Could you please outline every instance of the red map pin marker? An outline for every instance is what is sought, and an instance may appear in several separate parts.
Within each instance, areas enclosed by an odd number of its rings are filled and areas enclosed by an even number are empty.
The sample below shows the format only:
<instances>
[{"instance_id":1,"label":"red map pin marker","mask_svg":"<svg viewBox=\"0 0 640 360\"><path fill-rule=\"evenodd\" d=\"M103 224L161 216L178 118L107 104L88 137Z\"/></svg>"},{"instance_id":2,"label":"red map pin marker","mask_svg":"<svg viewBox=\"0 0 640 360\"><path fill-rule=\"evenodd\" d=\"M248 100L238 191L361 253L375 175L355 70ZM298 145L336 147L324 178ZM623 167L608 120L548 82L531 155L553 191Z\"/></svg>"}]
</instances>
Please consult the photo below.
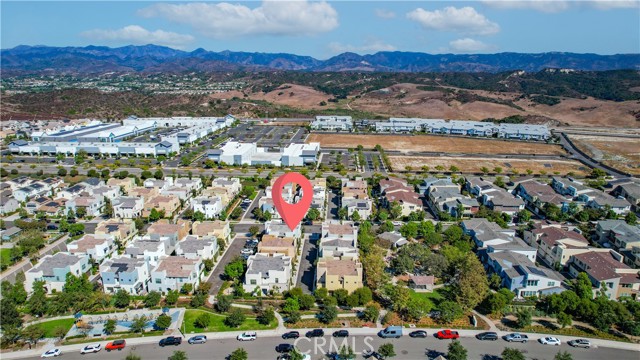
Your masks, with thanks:
<instances>
[{"instance_id":1,"label":"red map pin marker","mask_svg":"<svg viewBox=\"0 0 640 360\"><path fill-rule=\"evenodd\" d=\"M293 172L289 172L279 177L274 183L272 190L273 201L277 211L289 228L293 231L304 217L306 214L311 204L313 196L313 188L309 180L301 174ZM282 197L282 191L284 186L290 183L301 186L303 195L296 204L291 204L285 201ZM294 185L294 191L296 189Z\"/></svg>"}]
</instances>

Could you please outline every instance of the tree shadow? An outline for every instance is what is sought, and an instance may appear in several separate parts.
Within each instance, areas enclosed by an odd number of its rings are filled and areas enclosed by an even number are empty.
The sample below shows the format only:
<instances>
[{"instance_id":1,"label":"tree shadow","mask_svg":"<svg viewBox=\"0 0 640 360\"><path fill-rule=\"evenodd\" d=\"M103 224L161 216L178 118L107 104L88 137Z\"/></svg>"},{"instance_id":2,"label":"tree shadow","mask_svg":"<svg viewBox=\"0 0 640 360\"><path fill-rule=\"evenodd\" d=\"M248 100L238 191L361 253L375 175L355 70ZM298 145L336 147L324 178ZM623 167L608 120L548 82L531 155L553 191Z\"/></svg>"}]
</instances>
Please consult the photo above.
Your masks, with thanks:
<instances>
[{"instance_id":1,"label":"tree shadow","mask_svg":"<svg viewBox=\"0 0 640 360\"><path fill-rule=\"evenodd\" d=\"M428 359L434 359L438 357L439 356L445 356L446 354L446 353L439 351L431 349L426 349L425 351L425 355L426 355Z\"/></svg>"}]
</instances>

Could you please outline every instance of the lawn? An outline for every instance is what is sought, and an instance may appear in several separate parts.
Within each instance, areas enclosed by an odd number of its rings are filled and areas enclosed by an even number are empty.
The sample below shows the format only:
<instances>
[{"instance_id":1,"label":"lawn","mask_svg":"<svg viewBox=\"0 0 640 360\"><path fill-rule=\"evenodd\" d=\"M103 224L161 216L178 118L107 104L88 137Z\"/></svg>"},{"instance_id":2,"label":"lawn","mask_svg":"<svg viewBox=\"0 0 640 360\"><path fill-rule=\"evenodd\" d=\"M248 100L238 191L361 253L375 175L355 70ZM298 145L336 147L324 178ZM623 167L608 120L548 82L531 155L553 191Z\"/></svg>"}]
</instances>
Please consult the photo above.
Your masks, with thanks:
<instances>
[{"instance_id":1,"label":"lawn","mask_svg":"<svg viewBox=\"0 0 640 360\"><path fill-rule=\"evenodd\" d=\"M231 328L227 326L223 322L226 316L202 310L189 309L185 311L184 324L185 333L189 334L192 333L213 332L232 331L259 330L274 329L277 325L277 320L268 325L263 325L257 322L256 318L247 317L244 323L237 328ZM208 313L211 315L211 319L208 328L203 329L195 327L194 324L195 319L202 313Z\"/></svg>"},{"instance_id":2,"label":"lawn","mask_svg":"<svg viewBox=\"0 0 640 360\"><path fill-rule=\"evenodd\" d=\"M10 253L11 249L7 249L3 248L4 249L0 249L0 263L9 266L11 265L10 257Z\"/></svg>"},{"instance_id":3,"label":"lawn","mask_svg":"<svg viewBox=\"0 0 640 360\"><path fill-rule=\"evenodd\" d=\"M438 304L445 299L440 290L441 289L436 289L435 291L431 292L416 292L412 290L411 290L410 294L411 298L421 298L426 300L432 304L433 305L432 309L436 309Z\"/></svg>"},{"instance_id":4,"label":"lawn","mask_svg":"<svg viewBox=\"0 0 640 360\"><path fill-rule=\"evenodd\" d=\"M38 325L43 329L44 329L45 333L44 338L51 338L55 337L54 333L55 329L59 327L63 327L68 332L74 323L74 318L68 319L60 319L43 322Z\"/></svg>"}]
</instances>

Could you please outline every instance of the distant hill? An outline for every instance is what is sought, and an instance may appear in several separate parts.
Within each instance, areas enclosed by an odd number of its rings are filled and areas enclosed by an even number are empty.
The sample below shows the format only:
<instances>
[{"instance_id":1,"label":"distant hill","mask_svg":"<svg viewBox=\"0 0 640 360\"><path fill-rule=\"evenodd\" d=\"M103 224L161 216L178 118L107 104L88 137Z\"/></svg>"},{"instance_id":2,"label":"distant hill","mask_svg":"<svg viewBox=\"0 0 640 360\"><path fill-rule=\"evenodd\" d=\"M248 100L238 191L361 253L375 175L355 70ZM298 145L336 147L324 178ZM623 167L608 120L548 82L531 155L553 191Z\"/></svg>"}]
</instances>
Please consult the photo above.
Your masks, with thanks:
<instances>
[{"instance_id":1,"label":"distant hill","mask_svg":"<svg viewBox=\"0 0 640 360\"><path fill-rule=\"evenodd\" d=\"M528 72L535 72L548 68L556 68L593 71L628 69L640 70L640 54L627 54L605 55L556 52L535 54L519 53L475 54L464 55L450 54L439 55L410 52L380 52L369 55L360 55L353 53L344 53L325 60L319 60L312 57L283 53L262 53L225 51L215 52L199 49L188 52L155 45L127 46L116 48L101 46L73 47L22 46L0 50L0 64L5 74L54 73L85 74L111 72L168 72L201 71L279 70L318 71L331 72L348 71L403 72L497 72L513 70L524 70Z\"/></svg>"}]
</instances>

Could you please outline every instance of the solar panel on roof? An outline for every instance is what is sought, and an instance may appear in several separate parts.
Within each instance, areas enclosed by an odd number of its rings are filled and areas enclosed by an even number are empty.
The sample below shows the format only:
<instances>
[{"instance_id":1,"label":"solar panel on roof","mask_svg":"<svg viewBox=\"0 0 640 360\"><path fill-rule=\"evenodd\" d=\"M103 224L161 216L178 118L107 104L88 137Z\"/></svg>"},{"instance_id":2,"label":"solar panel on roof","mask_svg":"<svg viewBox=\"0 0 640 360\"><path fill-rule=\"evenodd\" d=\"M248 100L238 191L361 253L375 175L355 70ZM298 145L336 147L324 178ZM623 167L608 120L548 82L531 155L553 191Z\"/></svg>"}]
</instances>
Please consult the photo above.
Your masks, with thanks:
<instances>
[{"instance_id":1,"label":"solar panel on roof","mask_svg":"<svg viewBox=\"0 0 640 360\"><path fill-rule=\"evenodd\" d=\"M538 268L532 267L528 266L530 267L527 267L530 272L537 275L542 276L546 276L546 274Z\"/></svg>"}]
</instances>

